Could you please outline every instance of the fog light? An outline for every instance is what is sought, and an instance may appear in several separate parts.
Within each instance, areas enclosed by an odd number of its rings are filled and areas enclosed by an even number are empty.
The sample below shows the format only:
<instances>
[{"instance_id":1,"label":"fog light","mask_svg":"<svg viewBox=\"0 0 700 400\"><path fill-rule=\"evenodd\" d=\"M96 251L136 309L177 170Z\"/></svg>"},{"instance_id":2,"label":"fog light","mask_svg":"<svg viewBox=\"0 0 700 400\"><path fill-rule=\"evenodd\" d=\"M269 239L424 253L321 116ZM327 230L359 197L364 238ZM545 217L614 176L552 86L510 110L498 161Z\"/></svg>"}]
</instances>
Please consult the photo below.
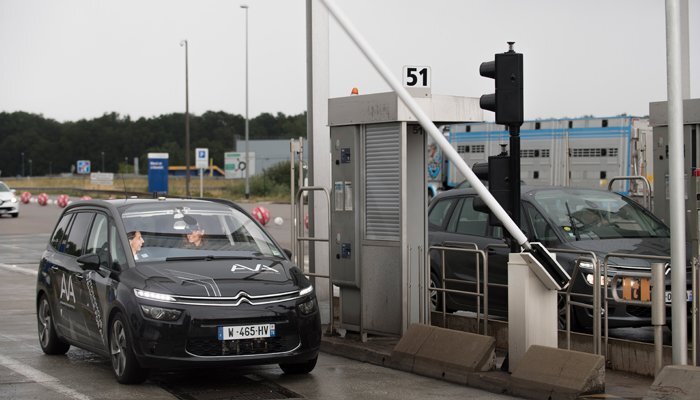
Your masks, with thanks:
<instances>
[{"instance_id":1,"label":"fog light","mask_svg":"<svg viewBox=\"0 0 700 400\"><path fill-rule=\"evenodd\" d=\"M174 321L178 319L183 311L178 310L158 307L146 305L141 305L141 309L146 316L153 319L164 321Z\"/></svg>"},{"instance_id":2,"label":"fog light","mask_svg":"<svg viewBox=\"0 0 700 400\"><path fill-rule=\"evenodd\" d=\"M305 315L308 315L312 313L316 310L316 300L317 299L313 298L312 299L298 305L298 308L301 313Z\"/></svg>"}]
</instances>

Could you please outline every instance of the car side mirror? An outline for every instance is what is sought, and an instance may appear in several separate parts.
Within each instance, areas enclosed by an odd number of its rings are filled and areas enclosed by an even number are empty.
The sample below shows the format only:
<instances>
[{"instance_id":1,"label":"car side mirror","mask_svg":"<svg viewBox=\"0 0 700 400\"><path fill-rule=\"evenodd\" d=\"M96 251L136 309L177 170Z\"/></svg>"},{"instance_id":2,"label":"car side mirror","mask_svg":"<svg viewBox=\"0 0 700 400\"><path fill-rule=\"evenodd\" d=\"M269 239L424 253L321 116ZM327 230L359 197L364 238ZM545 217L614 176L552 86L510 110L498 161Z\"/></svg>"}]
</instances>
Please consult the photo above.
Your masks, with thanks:
<instances>
[{"instance_id":1,"label":"car side mirror","mask_svg":"<svg viewBox=\"0 0 700 400\"><path fill-rule=\"evenodd\" d=\"M492 212L489 208L485 203L481 197L475 196L473 202L473 207L475 211L483 213L489 214Z\"/></svg>"},{"instance_id":2,"label":"car side mirror","mask_svg":"<svg viewBox=\"0 0 700 400\"><path fill-rule=\"evenodd\" d=\"M80 257L76 260L80 265L83 270L92 270L96 271L99 270L100 262L100 257L96 254L92 253L90 254L86 254Z\"/></svg>"},{"instance_id":3,"label":"car side mirror","mask_svg":"<svg viewBox=\"0 0 700 400\"><path fill-rule=\"evenodd\" d=\"M283 251L287 257L291 259L292 258L292 254L291 250L287 249L283 249Z\"/></svg>"},{"instance_id":4,"label":"car side mirror","mask_svg":"<svg viewBox=\"0 0 700 400\"><path fill-rule=\"evenodd\" d=\"M10 192L14 194L16 194L16 189L11 189Z\"/></svg>"}]
</instances>

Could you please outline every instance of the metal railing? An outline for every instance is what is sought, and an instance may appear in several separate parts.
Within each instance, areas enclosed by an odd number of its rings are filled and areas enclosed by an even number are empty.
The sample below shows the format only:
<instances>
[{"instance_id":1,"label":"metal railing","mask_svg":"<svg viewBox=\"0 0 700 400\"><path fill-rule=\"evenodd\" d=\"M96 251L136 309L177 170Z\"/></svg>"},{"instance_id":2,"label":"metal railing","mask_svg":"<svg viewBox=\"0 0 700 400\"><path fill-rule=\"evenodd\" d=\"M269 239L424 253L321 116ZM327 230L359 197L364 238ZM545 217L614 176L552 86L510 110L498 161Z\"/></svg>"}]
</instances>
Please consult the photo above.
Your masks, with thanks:
<instances>
[{"instance_id":1,"label":"metal railing","mask_svg":"<svg viewBox=\"0 0 700 400\"><path fill-rule=\"evenodd\" d=\"M296 194L296 207L294 211L293 219L296 226L292 240L293 245L297 247L293 254L293 260L296 265L300 267L304 275L315 278L323 278L328 279L329 291L329 314L330 318L328 331L329 335L335 332L334 325L333 282L331 278L331 256L330 245L331 231L330 222L328 225L327 238L320 238L307 236L303 236L304 222L302 217L304 203L301 199L303 193L316 191L325 193L327 209L330 213L330 195L326 187L314 186L309 187L300 187ZM329 256L328 261L328 275L307 272L304 265L304 242L327 242L329 247L328 252Z\"/></svg>"},{"instance_id":2,"label":"metal railing","mask_svg":"<svg viewBox=\"0 0 700 400\"><path fill-rule=\"evenodd\" d=\"M481 327L481 305L482 299L484 304L483 311L483 331L484 335L488 335L488 259L486 254L483 250L479 250L477 245L473 243L449 242L452 246L431 246L429 249L429 254L434 251L440 251L441 259L441 272L440 279L441 287L431 287L427 284L427 294L426 298L431 298L430 293L432 290L441 293L442 305L443 327L446 327L446 294L451 293L467 295L476 297L476 304L477 328ZM476 281L449 278L445 278L445 251L475 254L476 263L475 266L475 275ZM452 289L446 289L446 283L476 284L476 291L471 291ZM480 264L479 259L483 260L484 290L481 289ZM432 257L426 269L427 273L432 273ZM430 313L428 313L427 323L430 325L431 321ZM466 246L472 247L474 248L466 248ZM453 247L455 246L464 246L462 247Z\"/></svg>"},{"instance_id":3,"label":"metal railing","mask_svg":"<svg viewBox=\"0 0 700 400\"><path fill-rule=\"evenodd\" d=\"M649 182L646 177L642 176L617 176L619 177L614 177L609 181L608 186L608 191L612 191L612 186L614 182L619 180L630 181L634 181L639 180L643 182L646 189L644 193L644 206L650 211L652 207L651 198L651 187Z\"/></svg>"}]
</instances>

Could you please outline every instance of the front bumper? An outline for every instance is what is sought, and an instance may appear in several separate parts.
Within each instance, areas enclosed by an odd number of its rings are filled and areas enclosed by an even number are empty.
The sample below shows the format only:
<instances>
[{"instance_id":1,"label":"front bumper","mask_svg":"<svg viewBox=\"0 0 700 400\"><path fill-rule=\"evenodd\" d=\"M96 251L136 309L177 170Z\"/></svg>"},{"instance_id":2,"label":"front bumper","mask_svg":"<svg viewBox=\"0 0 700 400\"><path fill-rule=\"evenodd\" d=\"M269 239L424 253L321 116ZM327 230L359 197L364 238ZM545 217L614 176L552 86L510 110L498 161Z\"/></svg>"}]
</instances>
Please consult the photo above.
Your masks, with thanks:
<instances>
[{"instance_id":1,"label":"front bumper","mask_svg":"<svg viewBox=\"0 0 700 400\"><path fill-rule=\"evenodd\" d=\"M177 307L184 310L178 321L172 323L156 321L143 316L140 311L132 314L132 326L136 357L143 368L170 368L209 367L219 365L252 365L286 363L300 363L315 358L319 350L321 338L320 316L317 308L312 314L304 315L296 309L300 300L264 306L255 306L243 304L236 307L217 307L193 306ZM218 327L275 323L275 336L270 338L231 340L223 341L218 339Z\"/></svg>"},{"instance_id":2,"label":"front bumper","mask_svg":"<svg viewBox=\"0 0 700 400\"><path fill-rule=\"evenodd\" d=\"M0 215L5 214L15 214L19 213L19 202L14 203L10 201L0 201Z\"/></svg>"}]
</instances>

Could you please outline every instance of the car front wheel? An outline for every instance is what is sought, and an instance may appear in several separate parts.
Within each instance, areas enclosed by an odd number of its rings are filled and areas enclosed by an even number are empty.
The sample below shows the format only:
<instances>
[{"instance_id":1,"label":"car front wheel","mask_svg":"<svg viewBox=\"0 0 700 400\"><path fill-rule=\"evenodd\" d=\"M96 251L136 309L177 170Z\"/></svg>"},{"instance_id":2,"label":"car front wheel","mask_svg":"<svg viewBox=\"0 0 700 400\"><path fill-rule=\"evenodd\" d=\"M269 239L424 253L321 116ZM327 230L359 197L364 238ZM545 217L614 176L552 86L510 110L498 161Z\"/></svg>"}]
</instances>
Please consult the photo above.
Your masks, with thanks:
<instances>
[{"instance_id":1,"label":"car front wheel","mask_svg":"<svg viewBox=\"0 0 700 400\"><path fill-rule=\"evenodd\" d=\"M134 354L129 332L121 314L119 313L114 316L111 324L109 333L110 355L113 371L118 382L124 384L135 384L142 383L148 377L148 371L140 366Z\"/></svg>"},{"instance_id":2,"label":"car front wheel","mask_svg":"<svg viewBox=\"0 0 700 400\"><path fill-rule=\"evenodd\" d=\"M306 374L310 372L314 369L317 362L318 356L317 356L312 359L308 361L300 363L295 363L287 364L283 363L279 364L280 368L282 369L285 374Z\"/></svg>"},{"instance_id":3,"label":"car front wheel","mask_svg":"<svg viewBox=\"0 0 700 400\"><path fill-rule=\"evenodd\" d=\"M44 353L51 355L61 355L66 353L69 349L70 345L58 337L55 329L54 322L48 300L46 296L42 294L37 311L38 331L40 345Z\"/></svg>"}]
</instances>

